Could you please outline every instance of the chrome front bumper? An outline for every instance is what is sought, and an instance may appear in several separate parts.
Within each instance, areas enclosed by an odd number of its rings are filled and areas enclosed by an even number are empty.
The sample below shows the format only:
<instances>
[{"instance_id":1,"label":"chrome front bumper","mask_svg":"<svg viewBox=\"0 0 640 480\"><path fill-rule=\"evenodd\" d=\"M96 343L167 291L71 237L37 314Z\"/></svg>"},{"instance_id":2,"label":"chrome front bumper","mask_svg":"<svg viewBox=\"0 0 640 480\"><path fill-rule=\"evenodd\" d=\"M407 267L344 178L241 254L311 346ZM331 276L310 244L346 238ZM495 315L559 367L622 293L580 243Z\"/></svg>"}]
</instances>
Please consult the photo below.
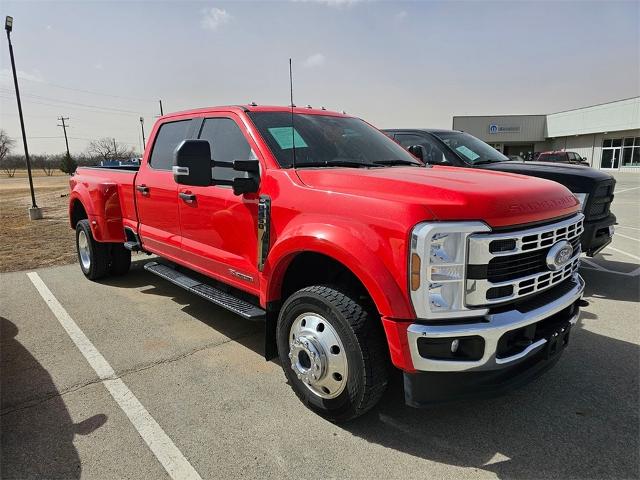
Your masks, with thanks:
<instances>
[{"instance_id":1,"label":"chrome front bumper","mask_svg":"<svg viewBox=\"0 0 640 480\"><path fill-rule=\"evenodd\" d=\"M512 366L536 353L547 343L547 339L543 338L533 343L517 354L504 358L497 358L496 354L499 340L505 333L543 320L565 309L581 298L584 290L584 280L577 273L572 277L576 285L569 291L552 302L524 313L514 310L483 316L481 322L475 323L439 325L426 325L417 323L410 325L407 331L409 345L414 368L419 371L440 372L451 372L496 370ZM460 338L468 336L481 336L484 340L484 353L481 359L472 361L466 360L440 360L425 358L420 355L418 348L418 339L423 338L441 338L456 337ZM578 317L577 312L569 320L571 324L576 324Z\"/></svg>"}]
</instances>

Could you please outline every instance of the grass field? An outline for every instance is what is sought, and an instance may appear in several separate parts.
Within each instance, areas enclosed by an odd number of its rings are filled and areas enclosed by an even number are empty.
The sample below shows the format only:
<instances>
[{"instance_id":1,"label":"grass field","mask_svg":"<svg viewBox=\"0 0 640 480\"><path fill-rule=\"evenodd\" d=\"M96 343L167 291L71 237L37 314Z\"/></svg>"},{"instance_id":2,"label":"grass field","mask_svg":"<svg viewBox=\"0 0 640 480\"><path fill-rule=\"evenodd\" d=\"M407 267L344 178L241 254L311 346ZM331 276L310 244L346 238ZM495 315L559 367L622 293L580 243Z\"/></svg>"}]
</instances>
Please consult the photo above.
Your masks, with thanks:
<instances>
[{"instance_id":1,"label":"grass field","mask_svg":"<svg viewBox=\"0 0 640 480\"><path fill-rule=\"evenodd\" d=\"M71 263L75 261L75 245L74 232L69 227L67 216L68 188L68 176L59 171L49 178L40 170L32 171L37 205L43 208L43 220L29 221L28 209L31 205L31 201L26 170L21 170L13 177L0 176L0 272L15 271Z\"/></svg>"}]
</instances>

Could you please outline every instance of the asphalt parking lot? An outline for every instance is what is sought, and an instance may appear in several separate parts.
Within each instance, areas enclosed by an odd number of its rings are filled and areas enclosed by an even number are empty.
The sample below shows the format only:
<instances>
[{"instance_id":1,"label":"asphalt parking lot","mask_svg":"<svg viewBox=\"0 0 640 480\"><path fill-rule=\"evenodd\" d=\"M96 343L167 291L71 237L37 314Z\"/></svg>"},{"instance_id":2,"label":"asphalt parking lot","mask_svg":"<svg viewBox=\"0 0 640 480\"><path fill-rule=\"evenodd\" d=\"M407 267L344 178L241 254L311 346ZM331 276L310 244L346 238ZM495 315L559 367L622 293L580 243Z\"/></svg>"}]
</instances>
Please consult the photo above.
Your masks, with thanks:
<instances>
[{"instance_id":1,"label":"asphalt parking lot","mask_svg":"<svg viewBox=\"0 0 640 480\"><path fill-rule=\"evenodd\" d=\"M639 478L640 252L640 174L619 176L613 209L618 218L615 241L596 258L584 260L581 271L587 283L585 297L588 301L560 363L534 382L503 397L416 410L404 406L397 386L389 390L377 409L347 425L333 425L305 409L288 386L278 363L263 361L262 324L249 323L196 297L141 269L147 257L140 257L129 275L95 284L84 279L77 264L38 270L36 276L23 272L4 274L1 281L2 478L169 478L163 465L172 464L179 476L194 478L428 478ZM98 376L72 338L88 352L98 352L113 370L110 381ZM84 336L64 328L58 304ZM144 440L134 426L135 422L153 426ZM53 296L47 302L37 278Z\"/></svg>"}]
</instances>

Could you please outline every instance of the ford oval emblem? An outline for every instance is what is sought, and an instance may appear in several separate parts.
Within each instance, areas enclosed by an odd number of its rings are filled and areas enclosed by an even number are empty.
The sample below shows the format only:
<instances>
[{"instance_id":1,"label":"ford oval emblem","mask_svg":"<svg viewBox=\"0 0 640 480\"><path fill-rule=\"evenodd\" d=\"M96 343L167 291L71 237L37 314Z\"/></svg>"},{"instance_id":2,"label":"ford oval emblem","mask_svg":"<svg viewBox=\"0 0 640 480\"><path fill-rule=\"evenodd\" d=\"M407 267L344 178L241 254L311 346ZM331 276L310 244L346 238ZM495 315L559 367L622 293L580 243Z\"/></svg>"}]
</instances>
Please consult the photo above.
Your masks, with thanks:
<instances>
[{"instance_id":1,"label":"ford oval emblem","mask_svg":"<svg viewBox=\"0 0 640 480\"><path fill-rule=\"evenodd\" d=\"M556 271L562 268L569 262L573 255L573 247L567 240L561 240L552 246L549 250L546 256L546 264L550 271Z\"/></svg>"}]
</instances>

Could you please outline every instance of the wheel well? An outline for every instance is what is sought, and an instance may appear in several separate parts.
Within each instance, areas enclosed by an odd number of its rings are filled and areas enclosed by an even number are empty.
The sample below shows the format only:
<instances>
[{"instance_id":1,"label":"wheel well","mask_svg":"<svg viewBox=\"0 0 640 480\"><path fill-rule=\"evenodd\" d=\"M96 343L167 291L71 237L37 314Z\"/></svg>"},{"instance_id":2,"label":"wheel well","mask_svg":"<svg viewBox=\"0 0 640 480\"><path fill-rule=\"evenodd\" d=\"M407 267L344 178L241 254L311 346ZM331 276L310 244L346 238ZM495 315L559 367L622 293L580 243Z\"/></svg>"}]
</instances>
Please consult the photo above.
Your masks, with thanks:
<instances>
[{"instance_id":1,"label":"wheel well","mask_svg":"<svg viewBox=\"0 0 640 480\"><path fill-rule=\"evenodd\" d=\"M88 216L82 204L78 199L73 202L71 213L71 225L74 229L80 220L88 218Z\"/></svg>"},{"instance_id":2,"label":"wheel well","mask_svg":"<svg viewBox=\"0 0 640 480\"><path fill-rule=\"evenodd\" d=\"M346 266L330 257L322 254L311 252L305 252L297 255L290 263L284 275L281 288L281 297L283 301L295 292L303 288L314 285L327 284L338 286L346 291L360 297L365 296L371 301L369 294L362 283Z\"/></svg>"}]
</instances>

